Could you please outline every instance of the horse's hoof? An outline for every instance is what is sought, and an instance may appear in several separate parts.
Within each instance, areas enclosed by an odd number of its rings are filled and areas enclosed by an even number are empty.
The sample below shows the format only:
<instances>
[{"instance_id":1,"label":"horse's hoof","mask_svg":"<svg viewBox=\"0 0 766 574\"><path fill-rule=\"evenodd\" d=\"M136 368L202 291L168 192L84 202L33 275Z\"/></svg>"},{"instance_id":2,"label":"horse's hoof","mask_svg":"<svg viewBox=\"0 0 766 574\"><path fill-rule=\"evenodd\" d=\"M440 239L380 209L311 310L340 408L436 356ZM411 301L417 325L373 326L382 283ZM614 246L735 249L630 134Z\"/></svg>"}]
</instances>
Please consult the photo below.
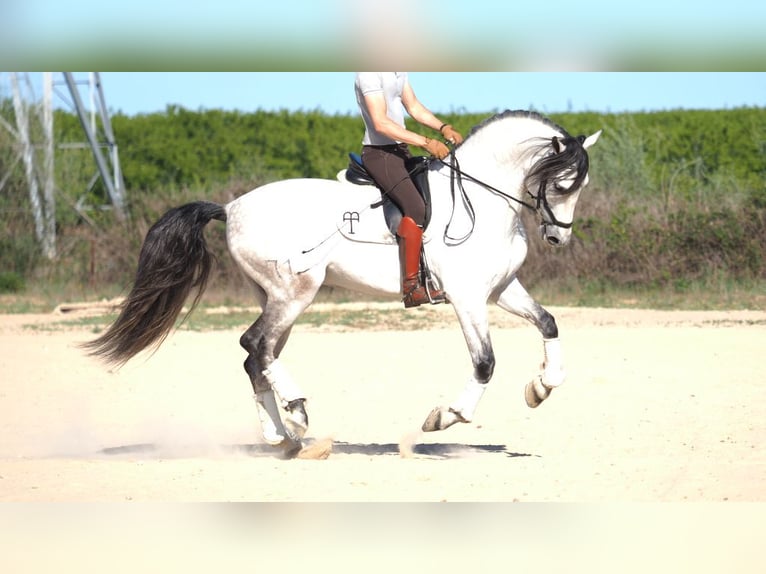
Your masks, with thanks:
<instances>
[{"instance_id":1,"label":"horse's hoof","mask_svg":"<svg viewBox=\"0 0 766 574\"><path fill-rule=\"evenodd\" d=\"M461 416L450 409L443 407L435 407L429 414L421 427L423 432L431 432L448 428L458 422L467 422Z\"/></svg>"},{"instance_id":2,"label":"horse's hoof","mask_svg":"<svg viewBox=\"0 0 766 574\"><path fill-rule=\"evenodd\" d=\"M541 404L550 394L550 390L543 385L539 376L525 386L525 399L528 407L535 408Z\"/></svg>"},{"instance_id":3,"label":"horse's hoof","mask_svg":"<svg viewBox=\"0 0 766 574\"><path fill-rule=\"evenodd\" d=\"M333 445L333 440L330 438L325 438L313 442L300 449L295 457L299 459L316 460L323 460L328 458L332 451Z\"/></svg>"},{"instance_id":4,"label":"horse's hoof","mask_svg":"<svg viewBox=\"0 0 766 574\"><path fill-rule=\"evenodd\" d=\"M535 408L540 405L542 401L538 398L533 386L532 381L526 385L525 390L524 396L528 407Z\"/></svg>"},{"instance_id":5,"label":"horse's hoof","mask_svg":"<svg viewBox=\"0 0 766 574\"><path fill-rule=\"evenodd\" d=\"M292 459L296 458L303 449L303 445L302 441L295 439L291 437L286 437L279 446L282 450L282 455L284 459Z\"/></svg>"}]
</instances>

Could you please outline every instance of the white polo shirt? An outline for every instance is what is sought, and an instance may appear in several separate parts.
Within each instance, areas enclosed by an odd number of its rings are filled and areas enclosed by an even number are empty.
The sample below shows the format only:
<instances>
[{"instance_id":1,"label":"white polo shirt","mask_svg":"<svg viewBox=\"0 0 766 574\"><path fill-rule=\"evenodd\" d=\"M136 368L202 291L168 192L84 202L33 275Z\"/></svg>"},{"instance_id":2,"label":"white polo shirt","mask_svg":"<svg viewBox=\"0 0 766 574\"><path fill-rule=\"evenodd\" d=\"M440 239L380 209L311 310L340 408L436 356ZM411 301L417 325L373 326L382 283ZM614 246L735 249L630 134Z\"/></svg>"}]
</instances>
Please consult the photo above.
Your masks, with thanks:
<instances>
[{"instance_id":1,"label":"white polo shirt","mask_svg":"<svg viewBox=\"0 0 766 574\"><path fill-rule=\"evenodd\" d=\"M365 124L365 133L362 141L362 145L389 145L401 143L386 136L376 131L373 126L364 96L375 93L383 93L386 103L388 117L402 127L405 127L404 114L404 107L401 100L403 89L408 81L408 72L360 72L356 74L355 85L356 98Z\"/></svg>"}]
</instances>

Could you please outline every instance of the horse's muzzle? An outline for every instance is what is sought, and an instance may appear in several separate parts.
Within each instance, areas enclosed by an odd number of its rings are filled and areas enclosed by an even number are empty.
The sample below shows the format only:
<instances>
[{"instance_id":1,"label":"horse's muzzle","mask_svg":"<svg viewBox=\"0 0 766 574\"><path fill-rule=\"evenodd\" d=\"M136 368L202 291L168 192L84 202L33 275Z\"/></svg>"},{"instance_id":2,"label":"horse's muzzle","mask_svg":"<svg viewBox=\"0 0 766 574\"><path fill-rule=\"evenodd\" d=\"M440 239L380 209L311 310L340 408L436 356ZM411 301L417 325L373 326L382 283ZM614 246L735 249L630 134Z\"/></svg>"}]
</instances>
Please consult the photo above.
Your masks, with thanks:
<instances>
[{"instance_id":1,"label":"horse's muzzle","mask_svg":"<svg viewBox=\"0 0 766 574\"><path fill-rule=\"evenodd\" d=\"M552 225L542 224L540 227L540 233L542 240L552 247L557 247L566 244L570 237L569 229L562 229Z\"/></svg>"}]
</instances>

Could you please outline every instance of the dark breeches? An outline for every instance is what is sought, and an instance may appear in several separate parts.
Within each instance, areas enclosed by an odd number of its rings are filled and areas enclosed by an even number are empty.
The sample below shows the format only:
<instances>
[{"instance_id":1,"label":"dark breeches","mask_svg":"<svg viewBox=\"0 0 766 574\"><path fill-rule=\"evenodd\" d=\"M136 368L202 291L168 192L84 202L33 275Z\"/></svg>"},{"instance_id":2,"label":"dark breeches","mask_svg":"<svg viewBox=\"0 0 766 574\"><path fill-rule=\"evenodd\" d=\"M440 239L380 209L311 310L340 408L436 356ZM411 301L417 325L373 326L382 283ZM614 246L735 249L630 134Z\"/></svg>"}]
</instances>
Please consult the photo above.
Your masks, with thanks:
<instances>
[{"instance_id":1,"label":"dark breeches","mask_svg":"<svg viewBox=\"0 0 766 574\"><path fill-rule=\"evenodd\" d=\"M406 144L386 146L363 146L361 157L364 167L382 190L383 194L392 200L401 210L405 216L409 216L420 226L424 226L426 211L424 202L406 170L405 162L411 155Z\"/></svg>"}]
</instances>

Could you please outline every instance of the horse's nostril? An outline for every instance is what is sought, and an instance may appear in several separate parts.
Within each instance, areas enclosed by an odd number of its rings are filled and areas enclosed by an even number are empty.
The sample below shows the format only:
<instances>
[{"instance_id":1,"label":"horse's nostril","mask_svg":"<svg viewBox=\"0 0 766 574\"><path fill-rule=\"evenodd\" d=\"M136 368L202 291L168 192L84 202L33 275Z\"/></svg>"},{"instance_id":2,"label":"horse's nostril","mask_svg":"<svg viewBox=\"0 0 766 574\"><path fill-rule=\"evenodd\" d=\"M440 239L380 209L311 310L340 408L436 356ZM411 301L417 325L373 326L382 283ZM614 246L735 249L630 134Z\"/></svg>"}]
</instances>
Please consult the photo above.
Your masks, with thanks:
<instances>
[{"instance_id":1,"label":"horse's nostril","mask_svg":"<svg viewBox=\"0 0 766 574\"><path fill-rule=\"evenodd\" d=\"M558 245L559 243L559 239L553 236L548 236L547 235L546 240L550 245Z\"/></svg>"}]
</instances>

